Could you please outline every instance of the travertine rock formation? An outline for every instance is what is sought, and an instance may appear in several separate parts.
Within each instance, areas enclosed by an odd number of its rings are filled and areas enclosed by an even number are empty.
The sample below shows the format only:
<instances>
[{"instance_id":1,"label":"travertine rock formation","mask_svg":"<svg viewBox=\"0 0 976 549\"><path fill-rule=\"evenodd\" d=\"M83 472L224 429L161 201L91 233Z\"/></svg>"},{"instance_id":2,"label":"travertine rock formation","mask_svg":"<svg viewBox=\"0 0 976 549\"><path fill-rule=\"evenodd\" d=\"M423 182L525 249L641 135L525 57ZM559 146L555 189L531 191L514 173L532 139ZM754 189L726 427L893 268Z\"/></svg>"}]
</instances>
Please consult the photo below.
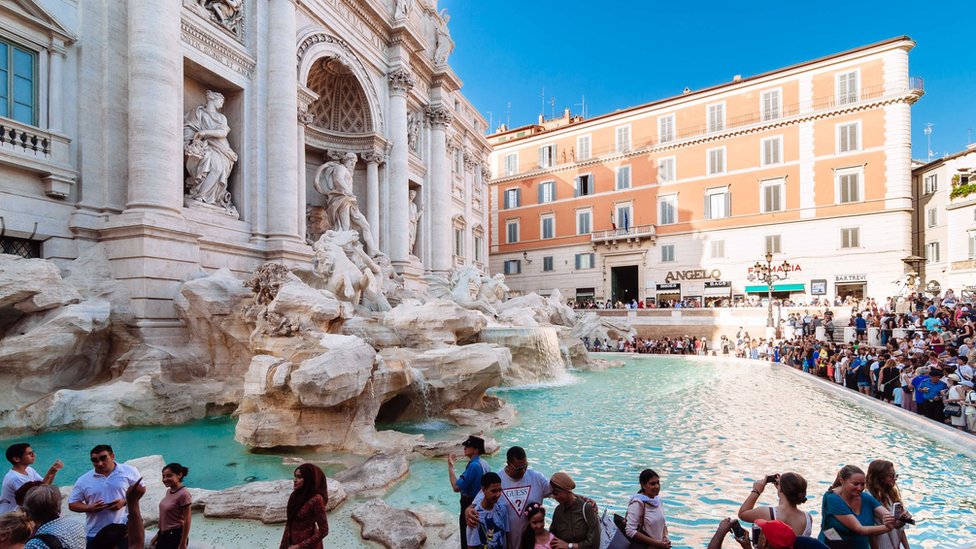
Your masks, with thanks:
<instances>
[{"instance_id":1,"label":"travertine rock formation","mask_svg":"<svg viewBox=\"0 0 976 549\"><path fill-rule=\"evenodd\" d=\"M367 540L376 542L389 549L419 549L427 541L427 534L419 517L411 511L393 508L388 505L380 499L373 499L356 507L351 514L352 518L362 526L362 537Z\"/></svg>"}]
</instances>

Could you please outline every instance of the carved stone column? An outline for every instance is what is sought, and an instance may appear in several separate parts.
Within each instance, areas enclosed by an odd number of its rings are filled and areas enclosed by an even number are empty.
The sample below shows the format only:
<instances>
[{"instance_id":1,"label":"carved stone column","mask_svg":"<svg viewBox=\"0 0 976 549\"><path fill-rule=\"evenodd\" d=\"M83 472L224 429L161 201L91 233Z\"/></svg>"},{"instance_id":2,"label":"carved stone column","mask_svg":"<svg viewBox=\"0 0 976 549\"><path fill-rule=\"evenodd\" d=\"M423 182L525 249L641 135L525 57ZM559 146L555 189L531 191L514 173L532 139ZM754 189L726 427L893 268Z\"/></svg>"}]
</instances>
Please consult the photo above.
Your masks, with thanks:
<instances>
[{"instance_id":1,"label":"carved stone column","mask_svg":"<svg viewBox=\"0 0 976 549\"><path fill-rule=\"evenodd\" d=\"M451 164L449 160L446 141L446 130L454 118L445 106L433 106L426 109L431 127L430 191L429 195L431 203L431 262L430 269L439 273L445 273L451 270L453 262L452 229L450 207L452 191L451 186Z\"/></svg>"},{"instance_id":2,"label":"carved stone column","mask_svg":"<svg viewBox=\"0 0 976 549\"><path fill-rule=\"evenodd\" d=\"M295 57L296 43L296 13L295 0L269 0L268 23L268 48L267 139L267 186L268 238L272 240L303 241L299 234L298 190L300 185L304 188L304 182L299 182L297 140L299 133L298 108L297 69Z\"/></svg>"},{"instance_id":3,"label":"carved stone column","mask_svg":"<svg viewBox=\"0 0 976 549\"><path fill-rule=\"evenodd\" d=\"M380 228L379 213L380 208L379 193L379 164L385 162L385 155L377 151L366 153L361 155L366 165L366 217L375 240ZM377 242L372 242L374 249L378 249Z\"/></svg>"},{"instance_id":4,"label":"carved stone column","mask_svg":"<svg viewBox=\"0 0 976 549\"><path fill-rule=\"evenodd\" d=\"M57 41L52 44L49 60L50 62L49 72L50 76L49 81L48 128L53 131L59 131L63 130L63 68L65 51L63 42Z\"/></svg>"},{"instance_id":5,"label":"carved stone column","mask_svg":"<svg viewBox=\"0 0 976 549\"><path fill-rule=\"evenodd\" d=\"M415 83L414 79L406 69L400 68L389 73L388 78L390 89L390 114L389 123L390 139L393 145L390 157L389 203L383 205L384 209L389 212L389 231L390 239L388 252L392 262L403 264L409 262L409 219L408 190L409 184L408 151L407 95Z\"/></svg>"},{"instance_id":6,"label":"carved stone column","mask_svg":"<svg viewBox=\"0 0 976 549\"><path fill-rule=\"evenodd\" d=\"M181 3L170 0L128 0L128 188L126 210L153 210L180 214L183 202L183 144L182 129L183 63L180 40Z\"/></svg>"}]
</instances>

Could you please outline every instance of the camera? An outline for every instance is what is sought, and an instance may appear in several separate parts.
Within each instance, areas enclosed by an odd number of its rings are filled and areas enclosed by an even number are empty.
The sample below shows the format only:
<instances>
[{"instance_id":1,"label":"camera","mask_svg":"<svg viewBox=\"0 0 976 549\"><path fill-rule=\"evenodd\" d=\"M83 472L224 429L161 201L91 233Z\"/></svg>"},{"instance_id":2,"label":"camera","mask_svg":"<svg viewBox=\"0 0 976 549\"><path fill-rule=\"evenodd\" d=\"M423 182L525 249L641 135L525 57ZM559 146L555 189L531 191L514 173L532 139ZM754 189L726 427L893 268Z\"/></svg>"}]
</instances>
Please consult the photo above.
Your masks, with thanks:
<instances>
[{"instance_id":1,"label":"camera","mask_svg":"<svg viewBox=\"0 0 976 549\"><path fill-rule=\"evenodd\" d=\"M732 520L730 524L731 530L735 539L741 539L746 533L744 529L741 525L738 520Z\"/></svg>"},{"instance_id":2,"label":"camera","mask_svg":"<svg viewBox=\"0 0 976 549\"><path fill-rule=\"evenodd\" d=\"M779 479L780 475L779 474L775 474L773 475L768 475L765 479L765 483L767 484L771 483L776 484L778 484Z\"/></svg>"},{"instance_id":3,"label":"camera","mask_svg":"<svg viewBox=\"0 0 976 549\"><path fill-rule=\"evenodd\" d=\"M751 542L754 548L758 548L759 541L759 537L761 530L759 526L752 526L752 535Z\"/></svg>"}]
</instances>

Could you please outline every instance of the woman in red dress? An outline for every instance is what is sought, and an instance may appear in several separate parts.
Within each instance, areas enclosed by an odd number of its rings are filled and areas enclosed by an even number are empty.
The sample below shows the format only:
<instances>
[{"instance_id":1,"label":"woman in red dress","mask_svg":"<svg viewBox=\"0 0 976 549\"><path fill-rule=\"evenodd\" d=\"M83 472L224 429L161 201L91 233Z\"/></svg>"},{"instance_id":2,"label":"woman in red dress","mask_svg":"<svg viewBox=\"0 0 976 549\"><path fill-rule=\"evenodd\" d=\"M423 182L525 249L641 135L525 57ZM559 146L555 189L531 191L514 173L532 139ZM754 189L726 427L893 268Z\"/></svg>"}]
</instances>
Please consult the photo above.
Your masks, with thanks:
<instances>
[{"instance_id":1,"label":"woman in red dress","mask_svg":"<svg viewBox=\"0 0 976 549\"><path fill-rule=\"evenodd\" d=\"M328 534L329 530L326 509L328 494L325 474L320 468L312 464L306 463L295 469L294 476L294 489L288 500L286 526L279 549L323 549L323 540Z\"/></svg>"}]
</instances>

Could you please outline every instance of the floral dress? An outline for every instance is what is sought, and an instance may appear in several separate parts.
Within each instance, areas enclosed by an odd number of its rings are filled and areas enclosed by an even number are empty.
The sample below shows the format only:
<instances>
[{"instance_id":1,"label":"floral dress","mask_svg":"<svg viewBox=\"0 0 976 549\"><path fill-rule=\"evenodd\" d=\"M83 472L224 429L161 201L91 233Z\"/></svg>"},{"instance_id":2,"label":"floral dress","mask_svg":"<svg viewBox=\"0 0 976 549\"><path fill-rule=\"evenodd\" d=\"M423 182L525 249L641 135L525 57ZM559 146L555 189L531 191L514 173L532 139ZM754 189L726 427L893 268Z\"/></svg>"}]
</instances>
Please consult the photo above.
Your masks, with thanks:
<instances>
[{"instance_id":1,"label":"floral dress","mask_svg":"<svg viewBox=\"0 0 976 549\"><path fill-rule=\"evenodd\" d=\"M322 541L328 534L329 530L325 502L321 495L315 495L304 504L296 515L295 519L287 522L279 549L287 549L295 544L302 549L323 549L324 545Z\"/></svg>"}]
</instances>

